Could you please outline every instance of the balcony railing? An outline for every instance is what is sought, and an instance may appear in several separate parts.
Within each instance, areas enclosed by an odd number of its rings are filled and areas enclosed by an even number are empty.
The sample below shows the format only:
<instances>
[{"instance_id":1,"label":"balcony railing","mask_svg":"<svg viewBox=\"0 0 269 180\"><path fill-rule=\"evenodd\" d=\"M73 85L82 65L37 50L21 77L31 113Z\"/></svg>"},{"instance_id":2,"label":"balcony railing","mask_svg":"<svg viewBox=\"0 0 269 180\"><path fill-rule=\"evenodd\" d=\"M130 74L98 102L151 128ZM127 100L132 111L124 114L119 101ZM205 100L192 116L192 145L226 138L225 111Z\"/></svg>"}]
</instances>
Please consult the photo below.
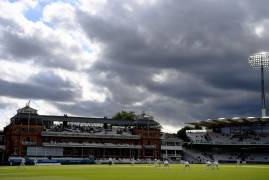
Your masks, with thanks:
<instances>
[{"instance_id":1,"label":"balcony railing","mask_svg":"<svg viewBox=\"0 0 269 180\"><path fill-rule=\"evenodd\" d=\"M50 147L75 147L96 148L110 148L121 149L119 148L128 149L140 149L142 148L141 145L124 144L120 144L104 143L80 143L70 142L66 143L52 142L45 142L44 141L43 146Z\"/></svg>"},{"instance_id":2,"label":"balcony railing","mask_svg":"<svg viewBox=\"0 0 269 180\"><path fill-rule=\"evenodd\" d=\"M182 146L169 146L161 145L161 150L182 150Z\"/></svg>"},{"instance_id":3,"label":"balcony railing","mask_svg":"<svg viewBox=\"0 0 269 180\"><path fill-rule=\"evenodd\" d=\"M86 133L68 132L58 132L44 131L40 134L43 136L58 137L78 137L95 138L102 138L119 139L140 139L140 136L138 135L116 134L98 134Z\"/></svg>"},{"instance_id":4,"label":"balcony railing","mask_svg":"<svg viewBox=\"0 0 269 180\"><path fill-rule=\"evenodd\" d=\"M144 148L149 149L155 149L157 147L154 145L144 145Z\"/></svg>"},{"instance_id":5,"label":"balcony railing","mask_svg":"<svg viewBox=\"0 0 269 180\"><path fill-rule=\"evenodd\" d=\"M269 141L264 141L248 142L242 142L236 141L238 142L232 141L226 141L228 142L222 141L193 141L190 143L195 144L205 144L220 145L269 145Z\"/></svg>"},{"instance_id":6,"label":"balcony railing","mask_svg":"<svg viewBox=\"0 0 269 180\"><path fill-rule=\"evenodd\" d=\"M36 145L38 143L34 142L22 141L22 144L25 145Z\"/></svg>"}]
</instances>

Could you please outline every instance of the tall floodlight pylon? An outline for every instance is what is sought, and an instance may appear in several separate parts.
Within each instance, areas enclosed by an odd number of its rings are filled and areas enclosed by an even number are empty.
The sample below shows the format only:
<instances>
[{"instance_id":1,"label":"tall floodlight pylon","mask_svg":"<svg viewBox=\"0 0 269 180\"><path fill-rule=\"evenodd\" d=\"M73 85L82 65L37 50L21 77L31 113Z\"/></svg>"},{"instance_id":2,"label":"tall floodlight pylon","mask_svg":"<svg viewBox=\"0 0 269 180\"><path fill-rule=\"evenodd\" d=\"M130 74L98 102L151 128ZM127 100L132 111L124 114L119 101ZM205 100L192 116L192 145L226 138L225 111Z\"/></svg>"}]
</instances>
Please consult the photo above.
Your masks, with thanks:
<instances>
[{"instance_id":1,"label":"tall floodlight pylon","mask_svg":"<svg viewBox=\"0 0 269 180\"><path fill-rule=\"evenodd\" d=\"M267 68L269 65L269 52L259 52L250 56L248 60L251 67L255 68L259 68L261 71L261 105L261 109L262 117L265 117L266 115L266 99L264 81L264 68Z\"/></svg>"}]
</instances>

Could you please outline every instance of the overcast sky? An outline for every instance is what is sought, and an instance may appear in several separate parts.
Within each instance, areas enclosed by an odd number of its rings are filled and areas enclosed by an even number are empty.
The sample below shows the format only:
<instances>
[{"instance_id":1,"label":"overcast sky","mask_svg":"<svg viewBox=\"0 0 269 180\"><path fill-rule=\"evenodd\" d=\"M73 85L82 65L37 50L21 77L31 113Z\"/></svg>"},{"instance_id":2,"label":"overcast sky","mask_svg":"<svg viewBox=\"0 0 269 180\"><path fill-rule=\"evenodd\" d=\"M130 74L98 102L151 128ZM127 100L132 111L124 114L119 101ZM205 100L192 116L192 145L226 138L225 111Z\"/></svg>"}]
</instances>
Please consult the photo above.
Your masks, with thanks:
<instances>
[{"instance_id":1,"label":"overcast sky","mask_svg":"<svg viewBox=\"0 0 269 180\"><path fill-rule=\"evenodd\" d=\"M9 119L15 114L17 109L23 107L31 98L31 106L39 110L39 114L58 115L64 114L94 117L111 116L120 110L134 111L139 113L143 111L154 116L163 126L165 131L175 132L187 122L223 117L252 116L260 116L260 71L250 68L247 61L249 55L259 51L269 51L269 0L251 0L68 0L61 1L51 0L24 0L14 1L0 0L0 130L9 123ZM267 86L269 90L269 74L267 69L265 76Z\"/></svg>"}]
</instances>

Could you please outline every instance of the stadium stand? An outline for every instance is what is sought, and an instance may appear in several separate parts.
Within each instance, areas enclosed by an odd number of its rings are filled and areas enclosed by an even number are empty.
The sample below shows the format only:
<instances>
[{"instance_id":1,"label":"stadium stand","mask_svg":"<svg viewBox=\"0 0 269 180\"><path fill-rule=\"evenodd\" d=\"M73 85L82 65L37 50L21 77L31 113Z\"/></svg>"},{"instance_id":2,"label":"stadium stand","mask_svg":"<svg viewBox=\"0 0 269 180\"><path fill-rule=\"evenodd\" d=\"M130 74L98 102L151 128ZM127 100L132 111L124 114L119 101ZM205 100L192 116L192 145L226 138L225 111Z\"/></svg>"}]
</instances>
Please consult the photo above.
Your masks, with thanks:
<instances>
[{"instance_id":1,"label":"stadium stand","mask_svg":"<svg viewBox=\"0 0 269 180\"><path fill-rule=\"evenodd\" d=\"M17 114L11 118L10 124L4 128L4 132L0 132L0 160L13 165L20 164L24 158L26 165L34 164L34 160L39 164L108 164L112 161L117 164L126 164L153 163L160 159L169 161L169 163L177 163L187 161L191 163L202 163L217 160L221 163L234 163L238 161L249 163L269 163L269 117L257 118L224 118L188 123L192 125L200 127L203 129L194 129L185 131L189 141L185 142L177 138L175 134L160 133L160 124L148 116L140 116L140 118L133 120L117 120L106 118L91 118L87 117L39 115L36 110L27 105L24 108L18 109Z\"/></svg>"},{"instance_id":2,"label":"stadium stand","mask_svg":"<svg viewBox=\"0 0 269 180\"><path fill-rule=\"evenodd\" d=\"M236 117L231 119L221 118L213 120L201 121L194 122L189 124L196 126L202 127L202 129L187 130L186 134L190 141L187 149L183 149L184 155L190 159L194 162L199 163L203 163L207 160L211 160L215 159L221 162L236 162L238 159L245 162L250 163L269 163L269 118L265 117L261 118L240 118Z\"/></svg>"}]
</instances>

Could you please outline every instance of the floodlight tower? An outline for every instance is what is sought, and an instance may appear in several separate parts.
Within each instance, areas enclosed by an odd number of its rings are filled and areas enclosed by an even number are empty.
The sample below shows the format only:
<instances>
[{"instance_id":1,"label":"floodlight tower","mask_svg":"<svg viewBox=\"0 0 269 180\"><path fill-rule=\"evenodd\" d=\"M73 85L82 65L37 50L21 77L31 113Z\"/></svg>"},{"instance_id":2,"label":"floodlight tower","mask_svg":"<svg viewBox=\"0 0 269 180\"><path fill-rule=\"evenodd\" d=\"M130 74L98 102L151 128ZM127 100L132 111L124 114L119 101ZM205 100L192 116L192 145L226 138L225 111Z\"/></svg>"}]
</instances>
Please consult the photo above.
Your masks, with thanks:
<instances>
[{"instance_id":1,"label":"floodlight tower","mask_svg":"<svg viewBox=\"0 0 269 180\"><path fill-rule=\"evenodd\" d=\"M261 101L262 99L261 106L262 106L261 109L262 117L265 117L266 115L266 105L265 100L266 96L265 94L264 77L264 68L267 68L269 65L269 52L259 52L254 54L249 57L249 63L251 67L255 68L259 68L261 71Z\"/></svg>"}]
</instances>

